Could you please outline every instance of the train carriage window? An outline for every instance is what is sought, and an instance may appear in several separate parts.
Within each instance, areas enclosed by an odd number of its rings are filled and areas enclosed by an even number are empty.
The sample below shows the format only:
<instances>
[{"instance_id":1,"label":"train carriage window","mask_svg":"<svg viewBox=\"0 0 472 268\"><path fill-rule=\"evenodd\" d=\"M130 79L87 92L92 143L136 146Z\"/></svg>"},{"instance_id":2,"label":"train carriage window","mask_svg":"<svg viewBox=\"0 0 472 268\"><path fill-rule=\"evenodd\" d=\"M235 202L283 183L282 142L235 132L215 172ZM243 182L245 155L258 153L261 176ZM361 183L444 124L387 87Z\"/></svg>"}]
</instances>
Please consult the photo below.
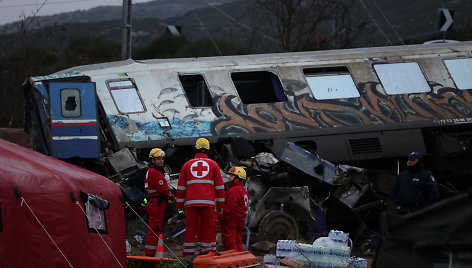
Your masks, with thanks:
<instances>
[{"instance_id":1,"label":"train carriage window","mask_svg":"<svg viewBox=\"0 0 472 268\"><path fill-rule=\"evenodd\" d=\"M61 112L62 116L67 118L80 117L81 113L81 103L80 98L81 98L79 90L74 88L65 88L60 91L61 107Z\"/></svg>"},{"instance_id":2,"label":"train carriage window","mask_svg":"<svg viewBox=\"0 0 472 268\"><path fill-rule=\"evenodd\" d=\"M431 90L417 62L409 62L406 63L377 64L373 66L375 70L386 93L391 95L400 94L404 94L428 92Z\"/></svg>"},{"instance_id":3,"label":"train carriage window","mask_svg":"<svg viewBox=\"0 0 472 268\"><path fill-rule=\"evenodd\" d=\"M460 89L472 89L472 58L467 58L463 59L459 59L443 60L456 85Z\"/></svg>"},{"instance_id":4,"label":"train carriage window","mask_svg":"<svg viewBox=\"0 0 472 268\"><path fill-rule=\"evenodd\" d=\"M340 67L307 68L303 69L303 72L308 83L310 89L316 99L322 100L331 99L350 98L359 97L360 95L347 67L342 66Z\"/></svg>"},{"instance_id":5,"label":"train carriage window","mask_svg":"<svg viewBox=\"0 0 472 268\"><path fill-rule=\"evenodd\" d=\"M136 85L132 79L121 79L119 80L108 80L106 83L108 87L110 93L119 112L124 114L131 113L136 113L145 112L145 108L142 101L139 91Z\"/></svg>"},{"instance_id":6,"label":"train carriage window","mask_svg":"<svg viewBox=\"0 0 472 268\"><path fill-rule=\"evenodd\" d=\"M231 77L237 91L241 100L245 104L268 103L280 102L284 102L288 100L278 76L272 71L254 71L252 72L237 72L231 73Z\"/></svg>"},{"instance_id":7,"label":"train carriage window","mask_svg":"<svg viewBox=\"0 0 472 268\"><path fill-rule=\"evenodd\" d=\"M213 105L213 100L207 85L202 75L179 75L179 79L186 94L189 102L192 107L207 107Z\"/></svg>"}]
</instances>

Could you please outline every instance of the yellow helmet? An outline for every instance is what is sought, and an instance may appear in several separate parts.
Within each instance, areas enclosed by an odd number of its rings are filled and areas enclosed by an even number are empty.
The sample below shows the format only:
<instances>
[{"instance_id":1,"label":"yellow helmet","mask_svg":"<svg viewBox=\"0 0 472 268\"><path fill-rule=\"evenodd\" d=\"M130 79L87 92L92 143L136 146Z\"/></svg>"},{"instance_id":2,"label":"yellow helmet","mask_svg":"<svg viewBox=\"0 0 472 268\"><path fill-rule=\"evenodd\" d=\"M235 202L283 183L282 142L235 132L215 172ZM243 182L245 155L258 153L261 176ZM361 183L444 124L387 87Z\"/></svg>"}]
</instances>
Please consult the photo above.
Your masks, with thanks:
<instances>
[{"instance_id":1,"label":"yellow helmet","mask_svg":"<svg viewBox=\"0 0 472 268\"><path fill-rule=\"evenodd\" d=\"M165 153L162 149L158 148L154 148L150 151L149 156L150 159L160 157L165 157Z\"/></svg>"},{"instance_id":2,"label":"yellow helmet","mask_svg":"<svg viewBox=\"0 0 472 268\"><path fill-rule=\"evenodd\" d=\"M231 167L228 172L229 174L233 174L240 178L241 180L246 181L246 172L244 168L237 166L233 166L235 167Z\"/></svg>"},{"instance_id":3,"label":"yellow helmet","mask_svg":"<svg viewBox=\"0 0 472 268\"><path fill-rule=\"evenodd\" d=\"M209 141L205 138L200 138L196 141L195 146L196 149L201 149L203 148L208 150L210 149L210 145Z\"/></svg>"}]
</instances>

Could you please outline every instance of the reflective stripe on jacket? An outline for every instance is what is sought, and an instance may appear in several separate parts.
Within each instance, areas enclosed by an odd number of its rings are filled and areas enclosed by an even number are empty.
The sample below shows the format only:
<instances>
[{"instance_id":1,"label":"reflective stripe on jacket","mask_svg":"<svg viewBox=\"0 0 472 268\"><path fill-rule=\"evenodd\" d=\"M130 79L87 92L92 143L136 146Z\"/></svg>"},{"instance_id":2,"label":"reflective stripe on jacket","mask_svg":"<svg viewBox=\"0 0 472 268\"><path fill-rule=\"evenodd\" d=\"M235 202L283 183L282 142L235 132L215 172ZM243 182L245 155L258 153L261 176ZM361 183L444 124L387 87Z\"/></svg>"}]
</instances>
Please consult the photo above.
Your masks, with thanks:
<instances>
[{"instance_id":1,"label":"reflective stripe on jacket","mask_svg":"<svg viewBox=\"0 0 472 268\"><path fill-rule=\"evenodd\" d=\"M145 181L145 187L146 193L148 197L168 197L171 195L170 192L167 182L162 172L161 172L157 170L153 167L151 166L147 172L146 174Z\"/></svg>"},{"instance_id":2,"label":"reflective stripe on jacket","mask_svg":"<svg viewBox=\"0 0 472 268\"><path fill-rule=\"evenodd\" d=\"M222 222L231 222L244 225L245 220L247 215L248 205L249 200L247 191L244 187L243 182L239 181L235 181L230 183L225 193L225 206L220 218Z\"/></svg>"}]
</instances>

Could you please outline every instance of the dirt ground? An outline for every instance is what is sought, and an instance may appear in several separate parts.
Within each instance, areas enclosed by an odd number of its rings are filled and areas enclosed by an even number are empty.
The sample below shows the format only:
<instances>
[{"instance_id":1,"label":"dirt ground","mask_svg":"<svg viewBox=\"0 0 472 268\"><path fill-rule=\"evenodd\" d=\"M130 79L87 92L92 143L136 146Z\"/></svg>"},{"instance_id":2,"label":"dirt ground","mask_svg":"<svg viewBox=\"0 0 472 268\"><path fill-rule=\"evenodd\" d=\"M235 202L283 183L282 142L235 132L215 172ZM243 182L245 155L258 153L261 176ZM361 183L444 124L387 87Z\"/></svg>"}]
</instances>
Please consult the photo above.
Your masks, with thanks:
<instances>
[{"instance_id":1,"label":"dirt ground","mask_svg":"<svg viewBox=\"0 0 472 268\"><path fill-rule=\"evenodd\" d=\"M145 240L141 240L140 236L136 236L137 233L147 233L147 214L137 211L141 215L137 216L132 213L126 213L126 236L131 246L131 252L126 253L129 255L140 256L144 256L144 246ZM164 258L181 258L183 247L184 233L183 233L175 238L169 237L164 237ZM178 226L179 222L172 220L168 220L163 227L163 233L166 234ZM250 250L257 258L259 263L261 264L260 267L263 267L263 254L255 254ZM221 238L218 234L217 241L217 251L219 252L223 251L221 244Z\"/></svg>"},{"instance_id":2,"label":"dirt ground","mask_svg":"<svg viewBox=\"0 0 472 268\"><path fill-rule=\"evenodd\" d=\"M138 239L135 238L136 232L142 232L147 233L147 227L143 222L147 223L147 214L142 212L141 219L135 215L127 214L126 225L127 238L132 248L128 255L143 256L144 254L144 240L140 241L140 238L136 236ZM182 234L174 238L164 238L164 257L173 259L180 258L182 253L184 234ZM249 247L249 252L256 256L259 264L257 267L264 268L263 262L264 254L275 254L275 247L269 252L262 252L250 246ZM166 234L175 228L179 223L171 220L166 222L163 227L163 233ZM219 235L217 238L217 251L219 252L223 251L221 244L221 239ZM368 258L364 256L368 262L368 268L372 267L373 258ZM251 239L250 245L256 242L257 238ZM353 251L354 255L355 251Z\"/></svg>"}]
</instances>

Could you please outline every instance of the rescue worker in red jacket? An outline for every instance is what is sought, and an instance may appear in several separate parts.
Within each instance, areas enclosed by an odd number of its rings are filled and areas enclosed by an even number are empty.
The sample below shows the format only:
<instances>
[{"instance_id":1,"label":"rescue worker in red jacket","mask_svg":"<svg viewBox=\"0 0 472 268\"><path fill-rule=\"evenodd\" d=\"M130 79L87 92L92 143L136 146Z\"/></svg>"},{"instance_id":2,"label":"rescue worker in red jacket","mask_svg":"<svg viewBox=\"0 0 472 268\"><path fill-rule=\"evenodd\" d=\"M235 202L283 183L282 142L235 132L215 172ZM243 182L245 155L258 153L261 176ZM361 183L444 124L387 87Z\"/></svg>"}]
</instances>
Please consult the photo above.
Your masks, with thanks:
<instances>
[{"instance_id":1,"label":"rescue worker in red jacket","mask_svg":"<svg viewBox=\"0 0 472 268\"><path fill-rule=\"evenodd\" d=\"M206 254L216 247L212 229L213 225L211 222L214 217L214 213L215 207L220 213L224 205L224 185L218 164L213 160L208 158L208 152L210 148L209 140L200 137L195 143L196 153L195 158L189 160L182 167L178 182L176 205L177 209L181 210L185 208L185 221L186 229L182 256L185 257L194 255L196 246L195 239L197 235L199 254Z\"/></svg>"},{"instance_id":2,"label":"rescue worker in red jacket","mask_svg":"<svg viewBox=\"0 0 472 268\"><path fill-rule=\"evenodd\" d=\"M149 156L150 161L149 168L146 174L145 181L145 188L147 196L147 204L146 208L149 218L149 229L145 244L145 256L155 256L158 242L158 238L156 235L162 234L162 227L164 215L169 200L175 200L174 195L170 192L163 168L165 155L164 151L159 148L155 148L150 151Z\"/></svg>"},{"instance_id":3,"label":"rescue worker in red jacket","mask_svg":"<svg viewBox=\"0 0 472 268\"><path fill-rule=\"evenodd\" d=\"M231 250L243 251L242 236L242 232L247 215L248 205L249 200L247 191L244 187L246 180L246 173L244 168L235 166L229 169L228 173L231 174L228 180L229 183L225 191L225 206L221 215L220 216L220 224L224 251Z\"/></svg>"}]
</instances>

